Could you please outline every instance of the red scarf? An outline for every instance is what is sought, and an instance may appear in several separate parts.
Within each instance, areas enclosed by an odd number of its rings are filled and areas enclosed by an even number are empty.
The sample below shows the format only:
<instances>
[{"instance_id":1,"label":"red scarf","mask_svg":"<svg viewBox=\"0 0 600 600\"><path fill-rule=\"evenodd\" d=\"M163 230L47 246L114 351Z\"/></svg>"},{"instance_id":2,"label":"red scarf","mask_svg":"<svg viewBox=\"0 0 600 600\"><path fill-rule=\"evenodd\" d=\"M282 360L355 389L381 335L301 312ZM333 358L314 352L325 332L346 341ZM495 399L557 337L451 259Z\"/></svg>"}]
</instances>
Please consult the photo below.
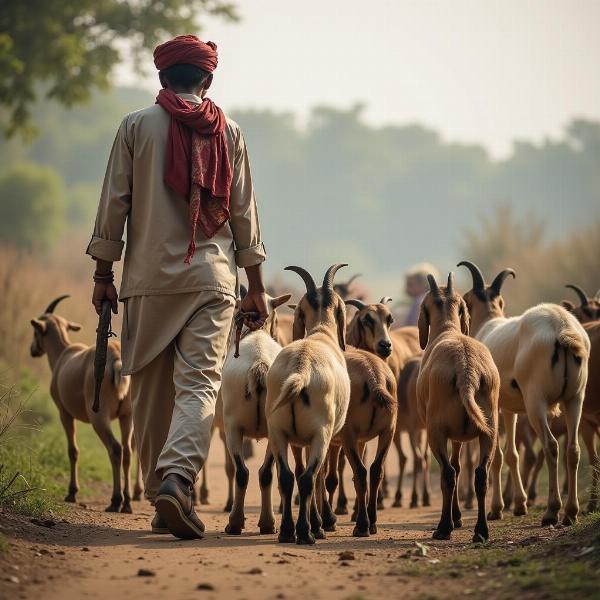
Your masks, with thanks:
<instances>
[{"instance_id":1,"label":"red scarf","mask_svg":"<svg viewBox=\"0 0 600 600\"><path fill-rule=\"evenodd\" d=\"M224 132L226 121L224 114L211 100L205 99L199 104L188 103L171 90L161 89L155 101L172 116L167 141L164 180L166 184L190 203L191 239L185 261L189 265L196 249L195 239L198 225L207 238L213 237L217 232L230 218L229 205L232 174L228 156L228 148Z\"/></svg>"}]
</instances>

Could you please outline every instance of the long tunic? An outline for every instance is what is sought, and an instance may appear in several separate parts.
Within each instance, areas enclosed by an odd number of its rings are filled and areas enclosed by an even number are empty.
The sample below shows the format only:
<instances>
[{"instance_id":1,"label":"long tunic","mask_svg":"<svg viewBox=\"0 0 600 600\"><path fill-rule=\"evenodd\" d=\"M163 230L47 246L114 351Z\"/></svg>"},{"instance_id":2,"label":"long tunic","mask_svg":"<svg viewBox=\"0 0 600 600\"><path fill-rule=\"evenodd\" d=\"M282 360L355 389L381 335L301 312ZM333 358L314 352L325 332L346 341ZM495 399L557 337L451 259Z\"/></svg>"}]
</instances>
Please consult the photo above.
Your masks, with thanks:
<instances>
[{"instance_id":1,"label":"long tunic","mask_svg":"<svg viewBox=\"0 0 600 600\"><path fill-rule=\"evenodd\" d=\"M233 296L237 295L237 269L258 264L267 257L261 237L256 203L245 142L239 126L228 118L225 133L233 176L231 188L230 209L231 218L214 237L207 239L199 229L196 236L196 251L190 266L184 263L191 235L189 203L164 184L165 152L171 116L157 104L126 116L121 123L110 154L93 234L87 249L88 255L111 262L120 260L125 246L124 265L119 298L126 303L123 333L123 351L124 373L132 373L149 363L173 340L189 317L195 302L195 292L214 291ZM190 103L201 103L201 98L190 94L178 94ZM122 239L126 228L127 243Z\"/></svg>"}]
</instances>

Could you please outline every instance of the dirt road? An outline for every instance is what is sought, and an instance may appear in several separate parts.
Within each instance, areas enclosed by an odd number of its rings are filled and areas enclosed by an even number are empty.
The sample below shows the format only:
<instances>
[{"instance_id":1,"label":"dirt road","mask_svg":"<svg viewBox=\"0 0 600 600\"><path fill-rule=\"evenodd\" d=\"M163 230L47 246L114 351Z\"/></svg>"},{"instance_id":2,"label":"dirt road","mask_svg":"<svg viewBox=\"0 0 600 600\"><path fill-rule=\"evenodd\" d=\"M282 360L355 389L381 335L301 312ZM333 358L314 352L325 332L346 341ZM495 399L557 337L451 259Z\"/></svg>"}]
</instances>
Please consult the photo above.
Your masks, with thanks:
<instances>
[{"instance_id":1,"label":"dirt road","mask_svg":"<svg viewBox=\"0 0 600 600\"><path fill-rule=\"evenodd\" d=\"M133 515L103 513L110 490L92 499L80 498L86 504L75 508L50 523L36 523L4 513L0 515L0 530L11 542L8 551L0 555L0 598L89 599L169 599L190 598L281 599L421 597L442 598L455 594L490 597L499 583L477 568L444 577L435 576L447 561L465 553L486 552L472 548L470 543L475 517L474 511L464 511L464 528L455 532L451 542L436 542L431 539L431 532L439 517L439 493L434 494L433 508L387 508L380 513L379 533L369 538L351 538L352 526L347 516L339 518L337 530L312 547L278 544L275 535L259 536L257 530L259 492L256 479L264 442L249 462L251 481L248 492L246 530L242 536L232 537L223 534L228 516L221 511L226 497L221 445L215 440L215 454L210 463L211 505L200 509L208 534L203 541L179 541L170 536L154 535L148 530L153 510L147 502L135 503ZM506 547L524 541L557 535L558 531L541 530L532 519L518 521L515 528L511 520L492 524L491 533L495 547ZM348 473L348 490L354 490ZM339 554L346 551L354 553L345 557ZM439 488L435 477L434 490Z\"/></svg>"}]
</instances>

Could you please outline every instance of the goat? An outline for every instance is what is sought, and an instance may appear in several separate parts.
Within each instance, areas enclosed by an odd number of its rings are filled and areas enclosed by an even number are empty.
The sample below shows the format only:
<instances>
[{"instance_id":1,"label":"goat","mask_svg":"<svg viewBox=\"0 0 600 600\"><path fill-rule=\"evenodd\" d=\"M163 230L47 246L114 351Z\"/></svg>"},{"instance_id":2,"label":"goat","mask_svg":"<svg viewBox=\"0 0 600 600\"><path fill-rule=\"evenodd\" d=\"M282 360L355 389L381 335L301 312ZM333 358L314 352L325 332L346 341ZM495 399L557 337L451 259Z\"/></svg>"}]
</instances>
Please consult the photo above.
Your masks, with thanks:
<instances>
[{"instance_id":1,"label":"goat","mask_svg":"<svg viewBox=\"0 0 600 600\"><path fill-rule=\"evenodd\" d=\"M396 423L397 404L395 376L383 360L369 352L347 346L345 354L351 389L350 400L345 423L339 435L332 440L328 463L328 472L325 483L330 503L337 486L338 455L342 449L350 464L353 472L356 495L356 508L351 520L357 521L352 534L357 537L364 537L377 532L377 502L379 489L383 476L383 468L388 451L393 439ZM376 437L378 441L375 458L370 468L369 487L367 494L367 470L364 463L363 451L366 443ZM326 532L334 523L327 522L327 514L322 514Z\"/></svg>"},{"instance_id":2,"label":"goat","mask_svg":"<svg viewBox=\"0 0 600 600\"><path fill-rule=\"evenodd\" d=\"M421 352L419 345L417 328L408 326L390 330L393 318L387 304L391 299L385 296L378 304L368 304L356 299L347 300L346 304L358 308L348 327L348 344L369 351L383 359L391 369L398 383L403 369L408 360ZM412 428L419 422L416 414L399 410L394 439L399 458L399 477L393 506L397 507L402 505L402 487L404 472L407 460L402 448L400 435L403 431L408 433L415 462L420 461L422 457L420 449L420 429ZM410 409L412 407L399 395L398 400L399 407ZM344 511L344 500L339 491L338 506L340 511ZM411 506L416 506L414 497ZM402 391L398 385L398 395ZM426 497L427 505L430 500Z\"/></svg>"},{"instance_id":3,"label":"goat","mask_svg":"<svg viewBox=\"0 0 600 600\"><path fill-rule=\"evenodd\" d=\"M486 541L489 537L485 505L489 467L497 442L498 401L500 378L489 350L481 343L469 337L469 314L464 300L454 289L452 272L445 287L439 288L432 275L428 275L430 290L422 302L418 324L420 344L424 351L417 381L417 393L419 414L426 427L429 446L440 466L443 503L441 519L433 535L434 539L449 539L454 528L462 527L461 512L458 504L457 479L460 470L460 454L462 443L474 439L479 439L480 455L479 464L475 471L475 485L478 504L478 515L473 538L474 543ZM452 455L448 461L447 441L452 441Z\"/></svg>"},{"instance_id":4,"label":"goat","mask_svg":"<svg viewBox=\"0 0 600 600\"><path fill-rule=\"evenodd\" d=\"M244 461L243 443L244 437L263 439L267 437L267 427L265 415L266 375L273 361L282 348L277 341L277 329L276 308L290 299L290 293L275 298L268 297L270 313L262 328L254 332L247 330L240 340L238 359L234 355L235 348L230 348L223 369L221 391L224 426L227 450L235 466L235 497L225 532L231 535L240 535L245 526L244 503L249 474ZM259 480L262 499L259 526L261 534L276 532L271 500L271 492L273 455L267 446L264 461L259 471Z\"/></svg>"},{"instance_id":5,"label":"goat","mask_svg":"<svg viewBox=\"0 0 600 600\"><path fill-rule=\"evenodd\" d=\"M340 432L345 420L350 397L350 383L344 355L346 319L343 301L333 288L333 276L342 265L336 263L327 270L321 287L317 288L313 278L306 270L294 266L285 268L300 274L308 290L295 309L294 324L294 341L278 354L267 374L266 414L270 449L277 461L280 491L283 498L283 511L279 537L280 542L296 542L302 544L314 544L316 538L324 538L322 520L316 505L315 482L319 476L319 486L323 485L321 472L332 438ZM299 515L295 528L292 516L292 500L294 476L288 465L288 447L290 443L296 447L308 447L307 467L297 478L300 497Z\"/></svg>"},{"instance_id":6,"label":"goat","mask_svg":"<svg viewBox=\"0 0 600 600\"><path fill-rule=\"evenodd\" d=\"M471 334L489 348L500 373L501 385L499 405L503 415L506 434L506 454L514 488L514 515L527 514L527 499L520 476L515 437L517 413L525 412L542 443L549 469L549 492L547 509L542 519L542 526L555 525L562 505L558 482L558 444L550 428L548 414L556 414L559 402L565 414L568 433L567 465L568 471L568 494L563 522L566 526L576 521L579 508L577 493L577 471L580 453L578 439L578 432L587 377L590 342L584 330L575 317L562 307L551 304L541 304L531 308L518 317L505 318L504 313L504 301L501 295L501 286L508 276L516 277L513 269L506 269L498 274L490 286L486 286L481 271L472 262L462 261L459 265L468 267L472 275L473 288L463 296L471 314ZM492 465L493 494L490 519L502 519L504 507L501 490L502 450L498 444Z\"/></svg>"},{"instance_id":7,"label":"goat","mask_svg":"<svg viewBox=\"0 0 600 600\"><path fill-rule=\"evenodd\" d=\"M78 473L78 463L79 451L76 440L75 420L91 424L108 451L113 473L113 488L110 505L106 508L107 512L131 513L130 494L130 467L132 451L132 409L129 391L130 378L122 375L121 350L119 341L109 340L107 361L101 393L100 411L96 413L92 409L94 394L94 367L95 347L70 342L68 331L78 332L81 326L53 313L58 304L70 296L64 295L51 302L40 317L31 320L34 335L30 351L32 357L40 357L46 354L52 374L50 393L59 411L60 418L67 438L70 467L70 479L68 491L65 501L74 503L79 490ZM119 419L121 434L120 444L111 432L111 420ZM135 498L139 498L142 489L137 470ZM121 465L124 473L124 484L122 489L120 473Z\"/></svg>"},{"instance_id":8,"label":"goat","mask_svg":"<svg viewBox=\"0 0 600 600\"><path fill-rule=\"evenodd\" d=\"M582 289L572 285L567 285L576 291L580 299L580 307L569 305L563 300L563 304L581 323L590 340L589 373L583 404L582 415L581 432L588 451L590 464L592 468L592 483L591 492L587 507L588 511L594 511L598 509L599 492L598 488L600 477L600 463L595 443L595 439L600 427L600 293L593 299L588 297Z\"/></svg>"}]
</instances>

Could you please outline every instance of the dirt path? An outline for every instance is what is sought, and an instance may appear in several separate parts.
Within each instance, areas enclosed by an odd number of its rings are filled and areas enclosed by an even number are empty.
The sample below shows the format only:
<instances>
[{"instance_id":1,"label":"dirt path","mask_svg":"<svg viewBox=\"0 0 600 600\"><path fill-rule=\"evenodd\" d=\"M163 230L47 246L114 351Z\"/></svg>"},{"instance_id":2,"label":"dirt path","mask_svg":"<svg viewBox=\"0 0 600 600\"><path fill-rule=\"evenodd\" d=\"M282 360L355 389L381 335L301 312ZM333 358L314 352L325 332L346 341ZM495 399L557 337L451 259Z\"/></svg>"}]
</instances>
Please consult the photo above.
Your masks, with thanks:
<instances>
[{"instance_id":1,"label":"dirt path","mask_svg":"<svg viewBox=\"0 0 600 600\"><path fill-rule=\"evenodd\" d=\"M278 544L275 535L260 536L257 532L259 493L256 477L264 442L249 462L251 477L247 498L247 530L240 538L223 535L228 516L221 511L226 495L221 448L218 439L215 443L217 458L213 457L209 469L212 505L200 509L208 531L203 541L183 542L169 536L154 535L148 530L153 511L148 502L135 503L133 515L103 513L109 493L107 489L102 498L84 499L86 507L76 507L49 527L4 513L0 515L0 529L10 540L10 549L0 556L0 598L90 599L180 598L291 599L384 598L389 596L443 598L454 594L489 595L495 584L480 576L484 573L468 572L458 578L449 577L432 579L423 568L437 565L469 548L475 517L474 511L464 511L464 529L455 531L452 542L434 542L430 533L439 517L439 495L435 493L432 508L388 508L380 512L379 533L369 538L351 538L352 526L347 516L339 518L337 530L312 547ZM504 545L535 536L554 534L527 521L520 521L516 530L505 522L492 524L491 532L496 544ZM354 559L341 560L340 551L354 552ZM423 556L415 542L427 543L427 555ZM348 490L353 490L348 473ZM434 491L439 487L434 477ZM141 569L150 573L143 577Z\"/></svg>"}]
</instances>

